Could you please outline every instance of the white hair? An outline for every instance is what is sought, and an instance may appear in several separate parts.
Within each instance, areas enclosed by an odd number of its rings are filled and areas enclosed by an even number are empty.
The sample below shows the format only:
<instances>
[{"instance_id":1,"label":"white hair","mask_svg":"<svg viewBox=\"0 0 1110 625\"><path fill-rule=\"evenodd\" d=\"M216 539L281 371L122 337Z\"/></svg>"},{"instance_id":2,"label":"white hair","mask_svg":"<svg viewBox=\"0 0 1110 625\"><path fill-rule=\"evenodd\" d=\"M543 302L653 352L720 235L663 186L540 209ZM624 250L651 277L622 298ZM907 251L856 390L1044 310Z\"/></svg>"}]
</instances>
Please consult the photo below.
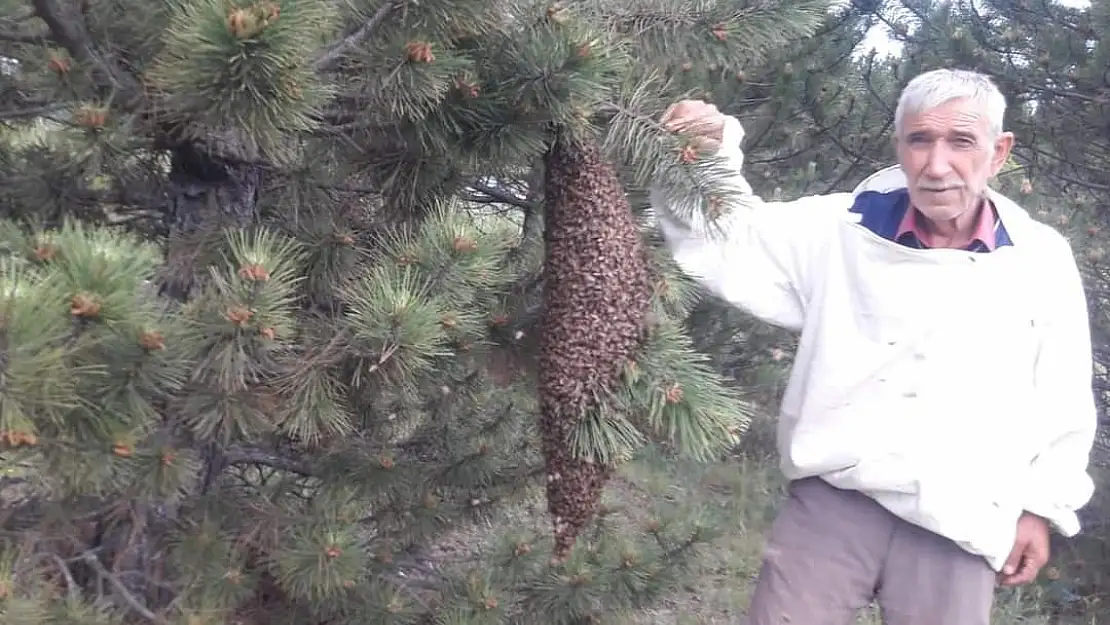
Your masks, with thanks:
<instances>
[{"instance_id":1,"label":"white hair","mask_svg":"<svg viewBox=\"0 0 1110 625\"><path fill-rule=\"evenodd\" d=\"M920 74L912 79L901 93L895 114L895 135L901 137L903 121L905 115L922 113L955 99L967 99L987 114L991 139L1003 132L1003 123L1007 104L1005 98L991 79L985 75L974 71L950 69L937 69Z\"/></svg>"}]
</instances>

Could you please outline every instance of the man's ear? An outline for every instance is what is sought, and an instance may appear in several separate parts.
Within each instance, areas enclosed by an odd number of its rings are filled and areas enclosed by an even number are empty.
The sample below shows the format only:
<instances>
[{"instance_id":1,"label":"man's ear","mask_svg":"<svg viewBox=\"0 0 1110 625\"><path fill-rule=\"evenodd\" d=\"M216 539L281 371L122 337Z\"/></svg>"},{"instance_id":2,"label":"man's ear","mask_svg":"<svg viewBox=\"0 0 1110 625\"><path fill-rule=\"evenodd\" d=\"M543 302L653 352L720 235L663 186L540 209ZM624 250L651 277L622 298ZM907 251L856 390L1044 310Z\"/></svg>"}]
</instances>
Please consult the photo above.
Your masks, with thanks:
<instances>
[{"instance_id":1,"label":"man's ear","mask_svg":"<svg viewBox=\"0 0 1110 625\"><path fill-rule=\"evenodd\" d=\"M1014 144L1015 138L1012 132L1002 132L996 138L994 144L994 149L991 161L991 166L992 176L997 175L1009 159Z\"/></svg>"}]
</instances>

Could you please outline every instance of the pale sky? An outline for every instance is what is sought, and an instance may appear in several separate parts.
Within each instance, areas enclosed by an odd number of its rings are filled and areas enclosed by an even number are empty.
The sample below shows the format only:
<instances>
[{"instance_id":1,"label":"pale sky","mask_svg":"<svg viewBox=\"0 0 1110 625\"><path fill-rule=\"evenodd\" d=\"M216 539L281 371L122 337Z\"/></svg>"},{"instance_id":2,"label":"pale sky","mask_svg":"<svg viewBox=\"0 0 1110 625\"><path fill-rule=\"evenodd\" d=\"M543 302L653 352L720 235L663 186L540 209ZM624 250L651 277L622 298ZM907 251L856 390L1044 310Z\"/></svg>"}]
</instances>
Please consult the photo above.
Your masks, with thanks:
<instances>
[{"instance_id":1,"label":"pale sky","mask_svg":"<svg viewBox=\"0 0 1110 625\"><path fill-rule=\"evenodd\" d=\"M871 49L876 49L880 55L893 54L898 52L899 44L891 39L889 35L889 31L885 25L881 24L873 27L861 45L860 53L865 53ZM1065 6L1079 8L1090 6L1090 0L1054 0ZM846 0L834 1L834 5L838 5Z\"/></svg>"}]
</instances>

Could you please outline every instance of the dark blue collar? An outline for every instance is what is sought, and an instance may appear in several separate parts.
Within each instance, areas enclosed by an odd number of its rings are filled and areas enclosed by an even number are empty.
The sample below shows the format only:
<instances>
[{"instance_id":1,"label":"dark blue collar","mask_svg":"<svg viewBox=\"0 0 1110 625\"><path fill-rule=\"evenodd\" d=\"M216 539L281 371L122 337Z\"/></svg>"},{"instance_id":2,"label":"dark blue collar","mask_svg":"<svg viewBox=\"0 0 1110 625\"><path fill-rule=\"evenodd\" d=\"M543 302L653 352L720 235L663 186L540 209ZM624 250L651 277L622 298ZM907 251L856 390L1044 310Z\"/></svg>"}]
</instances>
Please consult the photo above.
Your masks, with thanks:
<instances>
[{"instance_id":1,"label":"dark blue collar","mask_svg":"<svg viewBox=\"0 0 1110 625\"><path fill-rule=\"evenodd\" d=\"M908 192L905 188L887 192L867 191L859 193L849 212L860 214L860 225L886 239L911 247L922 249L926 248L911 232L897 238L899 228L910 206ZM995 248L1014 245L1004 225L996 215ZM981 252L991 251L984 243L977 240L969 244L968 251Z\"/></svg>"}]
</instances>

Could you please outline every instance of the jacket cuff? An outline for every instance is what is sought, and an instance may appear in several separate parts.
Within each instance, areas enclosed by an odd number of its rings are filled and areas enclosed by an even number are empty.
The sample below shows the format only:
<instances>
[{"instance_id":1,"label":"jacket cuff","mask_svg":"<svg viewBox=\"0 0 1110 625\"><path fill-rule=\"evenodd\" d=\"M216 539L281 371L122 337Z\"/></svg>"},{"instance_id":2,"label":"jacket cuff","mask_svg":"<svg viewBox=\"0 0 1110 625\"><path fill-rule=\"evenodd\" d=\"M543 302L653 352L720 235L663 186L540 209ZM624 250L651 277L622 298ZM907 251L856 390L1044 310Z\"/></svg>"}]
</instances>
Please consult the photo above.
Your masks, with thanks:
<instances>
[{"instance_id":1,"label":"jacket cuff","mask_svg":"<svg viewBox=\"0 0 1110 625\"><path fill-rule=\"evenodd\" d=\"M1039 505L1034 504L1024 507L1025 512L1044 518L1058 533L1067 538L1077 535L1081 530L1081 526L1075 512L1056 506L1043 504Z\"/></svg>"}]
</instances>

